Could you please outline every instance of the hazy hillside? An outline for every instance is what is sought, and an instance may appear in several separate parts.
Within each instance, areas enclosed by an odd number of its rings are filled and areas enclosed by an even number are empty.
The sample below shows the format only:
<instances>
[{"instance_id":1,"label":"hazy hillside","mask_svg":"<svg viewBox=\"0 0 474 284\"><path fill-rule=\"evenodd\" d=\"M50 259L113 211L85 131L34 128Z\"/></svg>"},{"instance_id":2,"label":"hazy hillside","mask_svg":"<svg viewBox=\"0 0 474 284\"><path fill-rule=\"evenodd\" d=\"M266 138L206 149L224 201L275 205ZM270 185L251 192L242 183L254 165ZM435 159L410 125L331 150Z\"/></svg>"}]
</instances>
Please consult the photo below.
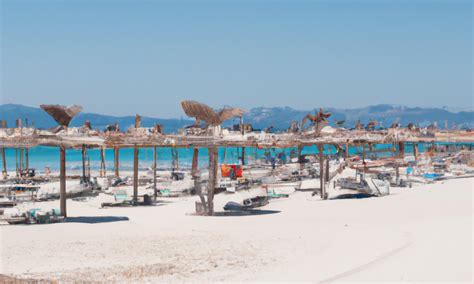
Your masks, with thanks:
<instances>
[{"instance_id":1,"label":"hazy hillside","mask_svg":"<svg viewBox=\"0 0 474 284\"><path fill-rule=\"evenodd\" d=\"M450 126L454 123L459 127L463 127L474 128L474 111L453 112L439 108L425 108L385 105L376 105L362 108L346 109L326 108L334 114L330 117L330 123L333 124L335 119L346 121L345 127L353 127L359 118L362 123L366 123L370 120L374 119L380 121L383 127L389 126L394 122L399 122L403 125L413 122L425 126L437 121L440 127L444 128L446 119ZM277 129L284 129L288 128L292 121L300 121L309 111L296 110L289 107L274 107L270 108L260 107L249 109L244 118L245 123L250 123L256 128L264 128L272 125ZM6 119L9 126L14 126L15 119L22 118L24 124L27 118L30 124L34 123L37 128L48 128L56 125L55 121L48 116L45 112L38 108L29 107L21 105L10 104L0 105L0 119ZM79 126L84 124L85 120L91 121L94 128L103 129L107 124L119 123L121 129L126 129L134 124L134 116L117 117L113 116L89 113L80 113L71 123L72 126ZM193 119L163 119L146 117L142 117L142 125L146 127L152 126L157 123L164 124L166 133L175 132L180 128L193 122ZM231 125L234 121L228 121L225 125ZM310 111L314 114L314 109ZM235 119L235 124L239 121Z\"/></svg>"},{"instance_id":2,"label":"hazy hillside","mask_svg":"<svg viewBox=\"0 0 474 284\"><path fill-rule=\"evenodd\" d=\"M58 124L45 112L39 108L34 108L21 105L11 104L7 104L3 105L0 105L0 119L6 119L9 127L15 126L15 119L22 118L24 125L27 118L30 123L34 123L35 127L40 128L48 128L56 126ZM71 126L82 126L86 120L90 120L94 129L104 129L106 125L117 123L119 123L121 129L126 129L134 125L135 120L135 116L129 116L119 117L90 113L80 113L71 121ZM142 117L142 126L146 127L150 127L156 124L164 124L166 133L174 132L186 125L193 123L193 120L170 119L163 119L146 117Z\"/></svg>"}]
</instances>

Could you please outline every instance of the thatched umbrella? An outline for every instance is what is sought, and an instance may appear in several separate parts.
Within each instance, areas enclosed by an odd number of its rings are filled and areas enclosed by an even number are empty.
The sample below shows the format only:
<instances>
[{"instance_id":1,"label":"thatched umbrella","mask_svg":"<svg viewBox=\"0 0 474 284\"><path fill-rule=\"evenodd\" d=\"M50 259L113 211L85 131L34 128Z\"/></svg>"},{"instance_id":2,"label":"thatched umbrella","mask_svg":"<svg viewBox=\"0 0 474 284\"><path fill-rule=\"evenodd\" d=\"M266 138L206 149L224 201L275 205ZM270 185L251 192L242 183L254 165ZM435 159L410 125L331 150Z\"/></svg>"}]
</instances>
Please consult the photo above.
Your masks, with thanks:
<instances>
[{"instance_id":1,"label":"thatched umbrella","mask_svg":"<svg viewBox=\"0 0 474 284\"><path fill-rule=\"evenodd\" d=\"M39 106L50 115L54 120L58 122L61 126L68 127L72 119L81 111L82 111L82 107L77 105L69 106L70 107L59 105L43 105L45 104Z\"/></svg>"},{"instance_id":2,"label":"thatched umbrella","mask_svg":"<svg viewBox=\"0 0 474 284\"><path fill-rule=\"evenodd\" d=\"M195 125L197 126L200 124L200 120L206 122L206 126L218 126L222 124L226 120L236 117L242 117L244 111L238 108L224 108L217 112L210 107L204 104L194 101L182 101L181 104L184 111L187 115L196 119Z\"/></svg>"},{"instance_id":3,"label":"thatched umbrella","mask_svg":"<svg viewBox=\"0 0 474 284\"><path fill-rule=\"evenodd\" d=\"M327 112L325 113L321 107L319 111L315 115L311 115L309 112L303 119L301 125L301 130L304 130L304 126L308 120L312 122L312 124L316 126L316 129L318 133L324 126L328 124L327 119L327 118L331 116L332 114L331 112Z\"/></svg>"},{"instance_id":4,"label":"thatched umbrella","mask_svg":"<svg viewBox=\"0 0 474 284\"><path fill-rule=\"evenodd\" d=\"M56 121L63 127L68 127L73 117L77 115L82 109L82 107L76 105L69 107L58 105L39 105L45 111ZM67 216L66 209L66 149L64 146L60 146L60 206L61 214L65 217Z\"/></svg>"},{"instance_id":5,"label":"thatched umbrella","mask_svg":"<svg viewBox=\"0 0 474 284\"><path fill-rule=\"evenodd\" d=\"M244 112L243 110L236 108L224 108L217 112L209 106L195 101L182 101L181 104L184 111L187 115L196 119L195 126L199 126L201 121L205 121L206 127L212 126L214 127L219 126L226 120L236 117L242 117ZM202 206L206 214L210 215L214 214L213 198L217 179L218 163L218 150L216 146L212 146L208 148L209 158L209 176L207 198L207 203L197 179L195 179L195 187L196 191L200 197ZM197 147L193 154L193 166L194 178L196 178L198 151Z\"/></svg>"}]
</instances>

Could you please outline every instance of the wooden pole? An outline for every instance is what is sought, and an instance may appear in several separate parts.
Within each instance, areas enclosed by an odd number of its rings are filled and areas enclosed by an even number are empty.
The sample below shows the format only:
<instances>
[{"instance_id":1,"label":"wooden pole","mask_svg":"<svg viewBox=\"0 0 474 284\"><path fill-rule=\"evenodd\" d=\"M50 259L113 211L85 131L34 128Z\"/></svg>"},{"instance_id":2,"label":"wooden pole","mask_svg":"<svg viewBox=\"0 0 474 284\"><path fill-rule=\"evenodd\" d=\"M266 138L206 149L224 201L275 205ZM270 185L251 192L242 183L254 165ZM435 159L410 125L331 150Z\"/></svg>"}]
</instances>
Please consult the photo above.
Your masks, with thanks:
<instances>
[{"instance_id":1,"label":"wooden pole","mask_svg":"<svg viewBox=\"0 0 474 284\"><path fill-rule=\"evenodd\" d=\"M345 154L346 158L346 162L349 158L349 143L346 143L346 154L345 152L346 156Z\"/></svg>"},{"instance_id":2,"label":"wooden pole","mask_svg":"<svg viewBox=\"0 0 474 284\"><path fill-rule=\"evenodd\" d=\"M88 156L87 159L87 176L89 181L91 180L91 176L90 165L90 156Z\"/></svg>"},{"instance_id":3,"label":"wooden pole","mask_svg":"<svg viewBox=\"0 0 474 284\"><path fill-rule=\"evenodd\" d=\"M397 166L399 165L395 166L396 174L396 184L399 185L399 180L400 182L399 176L400 178L399 170L399 166Z\"/></svg>"},{"instance_id":4,"label":"wooden pole","mask_svg":"<svg viewBox=\"0 0 474 284\"><path fill-rule=\"evenodd\" d=\"M29 169L29 148L25 148L25 155L26 165L26 169Z\"/></svg>"},{"instance_id":5,"label":"wooden pole","mask_svg":"<svg viewBox=\"0 0 474 284\"><path fill-rule=\"evenodd\" d=\"M414 142L413 145L413 152L415 161L419 160L418 159L419 152L418 147L418 143Z\"/></svg>"},{"instance_id":6,"label":"wooden pole","mask_svg":"<svg viewBox=\"0 0 474 284\"><path fill-rule=\"evenodd\" d=\"M199 148L194 148L193 152L192 167L191 173L194 181L194 188L199 197L204 210L204 212L208 212L207 210L207 206L205 198L203 194L202 193L202 189L200 185L200 177L198 174L198 164Z\"/></svg>"},{"instance_id":7,"label":"wooden pole","mask_svg":"<svg viewBox=\"0 0 474 284\"><path fill-rule=\"evenodd\" d=\"M24 149L22 148L19 149L20 159L20 165L19 169L20 175L21 177L22 171L24 168Z\"/></svg>"},{"instance_id":8,"label":"wooden pole","mask_svg":"<svg viewBox=\"0 0 474 284\"><path fill-rule=\"evenodd\" d=\"M157 168L157 146L154 146L153 161L153 181L154 197L154 201L158 200L157 199L157 172L156 174Z\"/></svg>"},{"instance_id":9,"label":"wooden pole","mask_svg":"<svg viewBox=\"0 0 474 284\"><path fill-rule=\"evenodd\" d=\"M7 169L6 156L6 152L5 148L1 148L2 158L3 168L2 172L4 179L7 179L8 174ZM1 123L1 128L4 129L7 127L6 120L2 120Z\"/></svg>"},{"instance_id":10,"label":"wooden pole","mask_svg":"<svg viewBox=\"0 0 474 284\"><path fill-rule=\"evenodd\" d=\"M243 116L241 116L240 119L240 128L242 136L246 135L245 134L245 131L243 121ZM242 158L241 156L242 165L245 165L245 147L242 147Z\"/></svg>"},{"instance_id":11,"label":"wooden pole","mask_svg":"<svg viewBox=\"0 0 474 284\"><path fill-rule=\"evenodd\" d=\"M82 146L82 172L83 182L86 182L86 147L84 143Z\"/></svg>"},{"instance_id":12,"label":"wooden pole","mask_svg":"<svg viewBox=\"0 0 474 284\"><path fill-rule=\"evenodd\" d=\"M114 169L115 175L118 179L119 175L119 167L120 163L119 158L119 149L120 148L116 147L114 149Z\"/></svg>"},{"instance_id":13,"label":"wooden pole","mask_svg":"<svg viewBox=\"0 0 474 284\"><path fill-rule=\"evenodd\" d=\"M323 200L327 198L326 187L326 167L324 166L325 164L326 159L323 156L322 165L322 170L320 174L321 174L322 178L320 179L321 181L321 199L323 199Z\"/></svg>"},{"instance_id":14,"label":"wooden pole","mask_svg":"<svg viewBox=\"0 0 474 284\"><path fill-rule=\"evenodd\" d=\"M17 177L21 177L21 171L23 167L23 148L20 147L19 150L19 168L17 164ZM21 119L17 119L16 122L16 128L20 128L21 131L22 126L22 121ZM17 153L18 155L18 151L17 149ZM19 132L21 133L23 132ZM18 165L18 162L17 163Z\"/></svg>"},{"instance_id":15,"label":"wooden pole","mask_svg":"<svg viewBox=\"0 0 474 284\"><path fill-rule=\"evenodd\" d=\"M208 214L213 216L214 212L214 206L213 201L215 188L217 180L218 162L218 148L215 146L213 146L208 148L209 152L209 165L208 198Z\"/></svg>"},{"instance_id":16,"label":"wooden pole","mask_svg":"<svg viewBox=\"0 0 474 284\"><path fill-rule=\"evenodd\" d=\"M299 145L298 148L298 161L300 170L303 170L304 168L304 166L302 154L303 146Z\"/></svg>"},{"instance_id":17,"label":"wooden pole","mask_svg":"<svg viewBox=\"0 0 474 284\"><path fill-rule=\"evenodd\" d=\"M6 157L6 153L5 148L3 148L1 149L2 157L3 168L2 172L4 179L7 179L8 174L7 170Z\"/></svg>"},{"instance_id":18,"label":"wooden pole","mask_svg":"<svg viewBox=\"0 0 474 284\"><path fill-rule=\"evenodd\" d=\"M64 146L61 146L60 149L60 209L62 216L67 217L66 204L66 150Z\"/></svg>"},{"instance_id":19,"label":"wooden pole","mask_svg":"<svg viewBox=\"0 0 474 284\"><path fill-rule=\"evenodd\" d=\"M101 153L100 151L101 157L101 176L106 176L106 172L105 155L105 148L101 147Z\"/></svg>"},{"instance_id":20,"label":"wooden pole","mask_svg":"<svg viewBox=\"0 0 474 284\"><path fill-rule=\"evenodd\" d=\"M399 151L398 156L400 158L404 158L405 151L404 150L404 142L400 142L398 143L399 147Z\"/></svg>"},{"instance_id":21,"label":"wooden pole","mask_svg":"<svg viewBox=\"0 0 474 284\"><path fill-rule=\"evenodd\" d=\"M137 205L138 199L138 168L139 150L135 145L134 149L134 153L133 172L134 170L133 177L133 201L134 205Z\"/></svg>"},{"instance_id":22,"label":"wooden pole","mask_svg":"<svg viewBox=\"0 0 474 284\"><path fill-rule=\"evenodd\" d=\"M176 170L179 170L179 153L177 148L175 148L175 152L176 164Z\"/></svg>"},{"instance_id":23,"label":"wooden pole","mask_svg":"<svg viewBox=\"0 0 474 284\"><path fill-rule=\"evenodd\" d=\"M328 182L329 182L329 159L324 159L326 160L325 167L326 165L325 174L325 181Z\"/></svg>"},{"instance_id":24,"label":"wooden pole","mask_svg":"<svg viewBox=\"0 0 474 284\"><path fill-rule=\"evenodd\" d=\"M139 162L138 164L139 158L139 150L137 146L135 146L134 149L133 173L133 204L137 206L138 200L138 170ZM135 128L140 128L141 126L141 118L142 117L137 114L135 120Z\"/></svg>"},{"instance_id":25,"label":"wooden pole","mask_svg":"<svg viewBox=\"0 0 474 284\"><path fill-rule=\"evenodd\" d=\"M15 148L15 154L16 170L16 177L19 177L19 173L18 158L18 148Z\"/></svg>"},{"instance_id":26,"label":"wooden pole","mask_svg":"<svg viewBox=\"0 0 474 284\"><path fill-rule=\"evenodd\" d=\"M319 160L320 172L320 184L321 198L324 199L325 197L325 184L324 165L324 160L323 153L324 147L321 143L317 145L318 149Z\"/></svg>"}]
</instances>

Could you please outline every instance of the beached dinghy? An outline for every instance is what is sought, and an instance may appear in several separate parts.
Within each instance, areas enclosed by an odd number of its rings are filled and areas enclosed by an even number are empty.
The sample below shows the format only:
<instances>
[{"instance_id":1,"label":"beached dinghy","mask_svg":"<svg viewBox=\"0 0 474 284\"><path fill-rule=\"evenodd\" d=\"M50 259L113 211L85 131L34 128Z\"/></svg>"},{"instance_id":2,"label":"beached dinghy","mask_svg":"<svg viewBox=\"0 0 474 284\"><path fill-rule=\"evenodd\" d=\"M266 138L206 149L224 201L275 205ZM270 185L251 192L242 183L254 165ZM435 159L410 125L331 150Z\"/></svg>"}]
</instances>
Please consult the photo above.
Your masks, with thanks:
<instances>
[{"instance_id":1,"label":"beached dinghy","mask_svg":"<svg viewBox=\"0 0 474 284\"><path fill-rule=\"evenodd\" d=\"M388 181L372 178L365 178L361 175L360 181L358 181L354 178L348 177L350 178L341 178L335 181L335 186L338 186L342 189L346 189L355 190L359 192L368 194L376 196L382 196L389 195L390 191L389 190L390 185Z\"/></svg>"},{"instance_id":2,"label":"beached dinghy","mask_svg":"<svg viewBox=\"0 0 474 284\"><path fill-rule=\"evenodd\" d=\"M268 203L269 205L268 197L264 196L256 196L256 197L244 199L242 203L243 204L240 204L236 202L231 201L227 203L224 207L224 210L229 211L236 211L249 210L267 205Z\"/></svg>"}]
</instances>

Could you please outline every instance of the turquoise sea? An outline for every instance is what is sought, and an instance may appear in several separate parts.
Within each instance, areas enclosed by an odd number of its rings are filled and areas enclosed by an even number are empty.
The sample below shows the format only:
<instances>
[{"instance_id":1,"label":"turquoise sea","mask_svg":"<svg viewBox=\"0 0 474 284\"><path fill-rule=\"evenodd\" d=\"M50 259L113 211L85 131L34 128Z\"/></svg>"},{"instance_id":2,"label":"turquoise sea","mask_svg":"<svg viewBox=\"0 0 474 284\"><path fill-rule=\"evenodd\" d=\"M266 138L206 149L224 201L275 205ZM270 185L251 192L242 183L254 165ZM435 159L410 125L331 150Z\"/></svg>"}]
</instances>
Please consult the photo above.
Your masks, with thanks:
<instances>
[{"instance_id":1,"label":"turquoise sea","mask_svg":"<svg viewBox=\"0 0 474 284\"><path fill-rule=\"evenodd\" d=\"M29 149L29 154L30 168L36 168L38 172L43 172L45 167L49 167L53 170L59 170L59 148L53 147L38 146ZM284 150L288 158L292 150L296 150L296 148L277 149L267 149L245 148L245 155L246 161L264 158L265 151L269 151L273 157ZM66 153L66 161L67 169L81 169L82 162L80 150L68 149ZM163 169L171 168L172 160L171 148L158 148L158 168ZM133 160L133 149L120 149L120 170L132 170ZM139 149L139 167L143 169L151 167L153 160L153 148ZM180 168L190 168L192 160L193 148L186 149L182 148L178 149L179 163ZM91 169L99 169L100 165L100 149L88 149L87 154L90 159ZM230 147L226 149L227 155L226 163L238 163L241 152L241 148ZM6 149L6 153L7 167L9 171L15 171L15 149ZM105 150L105 161L107 170L113 170L113 164L114 154L112 149ZM200 148L199 155L199 167L207 167L208 163L207 148ZM316 146L312 146L303 148L303 154L316 154L318 151ZM352 155L362 154L362 147L350 147L349 153ZM336 154L336 149L332 146L327 146L324 150L324 154ZM408 143L404 146L406 155L413 153L413 145ZM392 144L378 144L374 149L390 149ZM224 148L219 148L219 161L223 163L224 153ZM424 151L425 145L421 143L418 145L420 153ZM390 152L384 153L376 153L377 156L391 156ZM472 147L474 143L464 145ZM368 152L367 157L372 156Z\"/></svg>"}]
</instances>

